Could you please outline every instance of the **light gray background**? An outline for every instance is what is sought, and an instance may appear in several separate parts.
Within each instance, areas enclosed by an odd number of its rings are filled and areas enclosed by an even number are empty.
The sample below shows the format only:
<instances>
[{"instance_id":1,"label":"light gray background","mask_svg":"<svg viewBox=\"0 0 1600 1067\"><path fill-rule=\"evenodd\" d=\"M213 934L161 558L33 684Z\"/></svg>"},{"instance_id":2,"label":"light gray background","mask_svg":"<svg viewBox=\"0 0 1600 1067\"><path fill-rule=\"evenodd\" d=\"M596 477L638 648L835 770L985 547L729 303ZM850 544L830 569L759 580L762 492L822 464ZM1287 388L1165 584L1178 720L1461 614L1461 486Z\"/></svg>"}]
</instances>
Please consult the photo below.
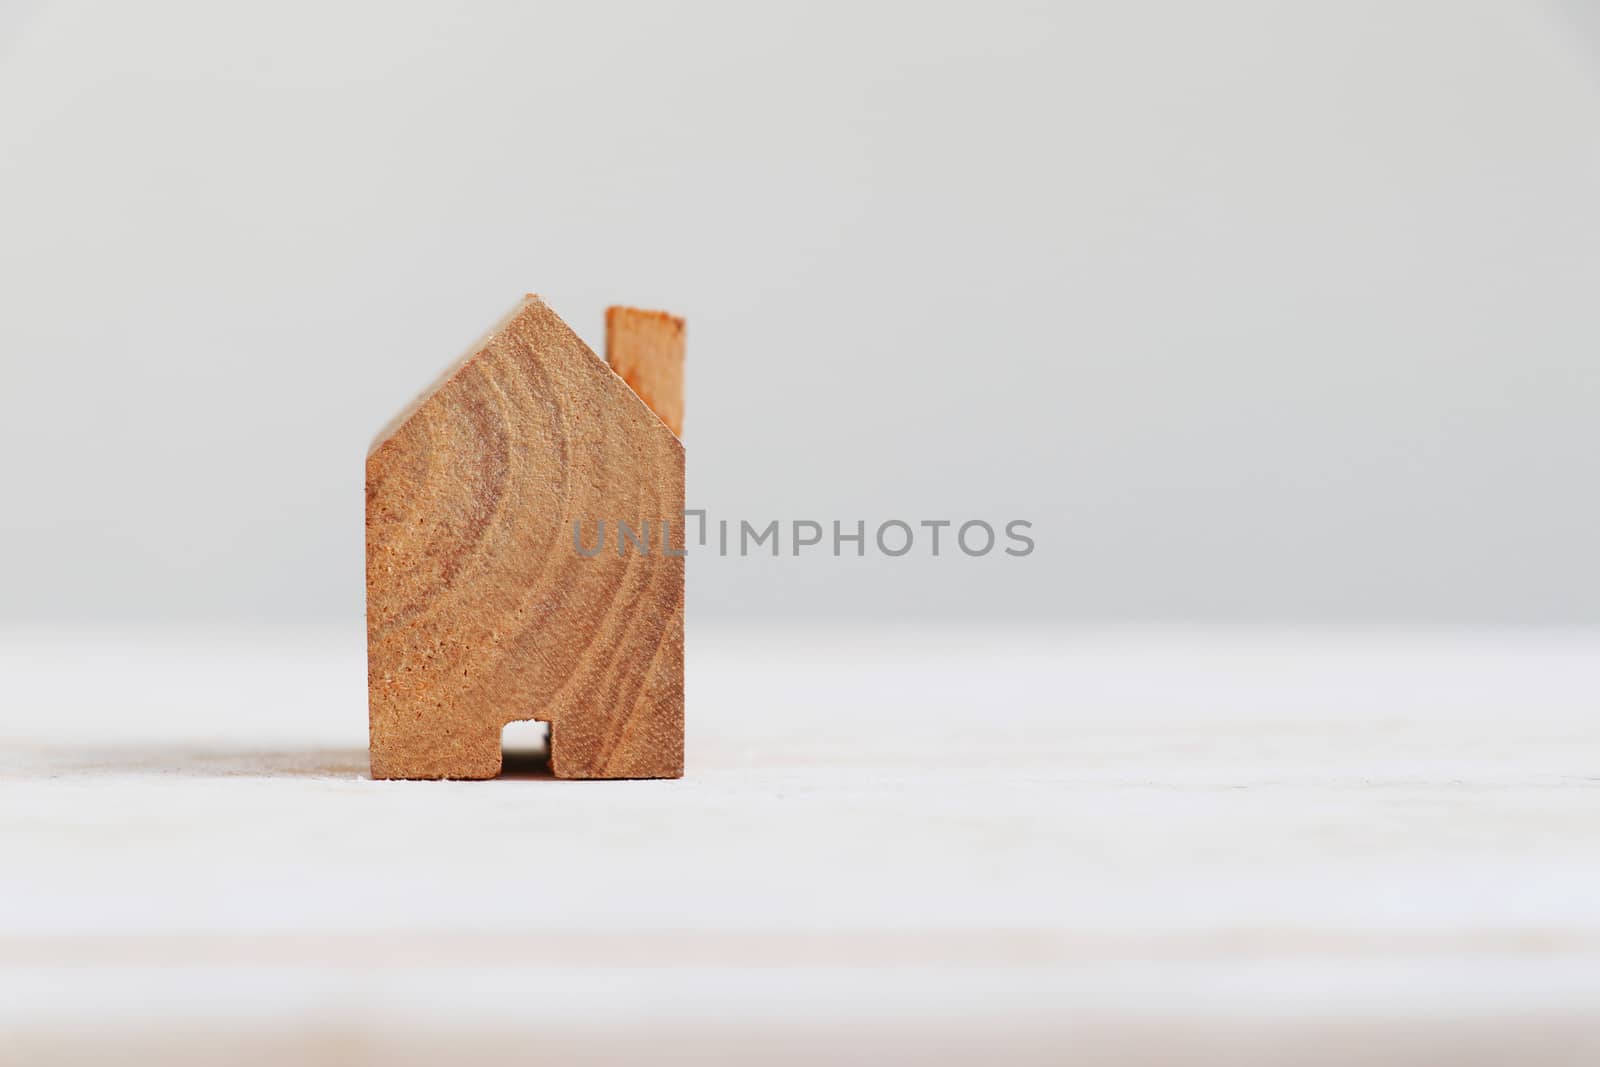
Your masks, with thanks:
<instances>
[{"instance_id":1,"label":"light gray background","mask_svg":"<svg viewBox=\"0 0 1600 1067\"><path fill-rule=\"evenodd\" d=\"M689 316L690 503L732 519L1031 518L1039 546L1032 558L691 559L691 609L699 619L766 617L1552 621L1600 617L1600 94L1586 9L1501 0L1041 4L523 4L6 0L0 10L0 620L358 620L362 609L362 457L377 427L525 291L538 291L596 346L606 303L668 307Z\"/></svg>"}]
</instances>

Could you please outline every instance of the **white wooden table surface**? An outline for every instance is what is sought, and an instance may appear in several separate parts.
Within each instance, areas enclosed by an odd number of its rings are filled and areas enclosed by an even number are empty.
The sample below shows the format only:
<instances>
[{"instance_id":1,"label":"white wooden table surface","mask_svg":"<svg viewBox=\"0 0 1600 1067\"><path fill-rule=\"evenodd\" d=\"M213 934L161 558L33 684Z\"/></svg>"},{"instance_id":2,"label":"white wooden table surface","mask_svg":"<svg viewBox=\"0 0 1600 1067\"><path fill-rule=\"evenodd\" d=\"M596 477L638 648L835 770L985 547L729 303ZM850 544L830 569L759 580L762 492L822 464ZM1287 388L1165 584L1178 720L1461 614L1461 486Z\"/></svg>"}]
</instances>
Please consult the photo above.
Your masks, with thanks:
<instances>
[{"instance_id":1,"label":"white wooden table surface","mask_svg":"<svg viewBox=\"0 0 1600 1067\"><path fill-rule=\"evenodd\" d=\"M593 1063L616 1058L971 1062L1600 1063L1600 633L1593 631L705 631L689 641L689 777L677 782L388 783L366 779L363 641L359 629L207 634L18 631L0 635L0 1061L425 1063L476 1055Z\"/></svg>"}]
</instances>

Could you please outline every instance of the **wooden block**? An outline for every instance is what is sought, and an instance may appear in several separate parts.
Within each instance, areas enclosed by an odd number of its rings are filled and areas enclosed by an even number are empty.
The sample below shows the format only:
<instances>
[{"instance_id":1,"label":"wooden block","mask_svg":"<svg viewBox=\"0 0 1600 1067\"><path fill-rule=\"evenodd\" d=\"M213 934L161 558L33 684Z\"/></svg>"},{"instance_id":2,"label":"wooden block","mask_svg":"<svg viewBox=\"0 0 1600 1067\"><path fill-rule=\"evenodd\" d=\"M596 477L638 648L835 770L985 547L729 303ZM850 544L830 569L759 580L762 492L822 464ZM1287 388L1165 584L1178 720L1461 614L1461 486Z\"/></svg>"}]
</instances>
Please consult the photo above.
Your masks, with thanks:
<instances>
[{"instance_id":1,"label":"wooden block","mask_svg":"<svg viewBox=\"0 0 1600 1067\"><path fill-rule=\"evenodd\" d=\"M685 325L683 319L661 312L613 305L606 312L607 340L606 357L609 364L660 417L675 434L681 437L684 406Z\"/></svg>"},{"instance_id":2,"label":"wooden block","mask_svg":"<svg viewBox=\"0 0 1600 1067\"><path fill-rule=\"evenodd\" d=\"M508 721L534 719L550 723L551 771L561 778L678 778L683 772L684 559L683 551L684 453L676 434L537 297L529 296L505 322L382 433L367 456L366 497L370 758L374 778L491 778L501 770L501 730ZM621 321L655 323L620 346L650 368L670 334L678 338L676 374L640 380L681 382L683 322L667 315L628 311ZM618 537L619 522L649 533L646 551ZM580 522L583 548L594 549L598 524L604 523L605 548L591 557L575 546L574 522Z\"/></svg>"}]
</instances>

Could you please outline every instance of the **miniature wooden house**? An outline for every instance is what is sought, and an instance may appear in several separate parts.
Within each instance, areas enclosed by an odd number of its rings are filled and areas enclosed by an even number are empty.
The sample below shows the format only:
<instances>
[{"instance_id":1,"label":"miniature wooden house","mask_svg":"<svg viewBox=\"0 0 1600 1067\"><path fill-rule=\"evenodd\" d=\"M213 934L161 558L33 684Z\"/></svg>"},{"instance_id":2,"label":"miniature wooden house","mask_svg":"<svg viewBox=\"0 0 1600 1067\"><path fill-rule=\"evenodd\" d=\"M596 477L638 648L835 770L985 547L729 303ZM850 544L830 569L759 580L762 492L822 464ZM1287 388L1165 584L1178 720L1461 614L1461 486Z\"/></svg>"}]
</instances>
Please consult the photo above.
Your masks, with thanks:
<instances>
[{"instance_id":1,"label":"miniature wooden house","mask_svg":"<svg viewBox=\"0 0 1600 1067\"><path fill-rule=\"evenodd\" d=\"M682 776L684 720L684 453L681 443L683 322L661 313L614 307L607 313L607 366L538 297L531 297L378 436L366 460L367 605L371 771L374 778L492 778L501 770L501 729L512 720L549 722L551 771L563 778L642 778ZM650 533L643 546L618 538L598 552L576 550L621 523Z\"/></svg>"}]
</instances>

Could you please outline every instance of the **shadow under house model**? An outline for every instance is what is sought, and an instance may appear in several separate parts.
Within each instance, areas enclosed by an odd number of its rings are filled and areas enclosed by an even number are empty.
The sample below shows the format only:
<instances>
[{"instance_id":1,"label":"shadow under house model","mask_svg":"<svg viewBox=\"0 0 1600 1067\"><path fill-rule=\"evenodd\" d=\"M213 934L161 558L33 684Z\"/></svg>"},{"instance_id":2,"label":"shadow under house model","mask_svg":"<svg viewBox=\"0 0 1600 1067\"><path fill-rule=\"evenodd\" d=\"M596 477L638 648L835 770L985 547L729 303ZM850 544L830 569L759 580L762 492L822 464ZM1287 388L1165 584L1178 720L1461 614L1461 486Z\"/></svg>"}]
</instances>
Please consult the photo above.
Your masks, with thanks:
<instances>
[{"instance_id":1,"label":"shadow under house model","mask_svg":"<svg viewBox=\"0 0 1600 1067\"><path fill-rule=\"evenodd\" d=\"M371 772L374 778L493 778L501 769L501 729L510 721L533 719L550 723L550 770L560 778L653 778L682 776L684 725L684 452L681 444L683 320L658 312L613 307L607 314L607 366L538 297L531 297L378 437L366 460L367 604ZM618 537L619 522L649 534L644 548ZM596 526L606 531L594 556ZM573 523L581 523L583 553Z\"/></svg>"}]
</instances>

